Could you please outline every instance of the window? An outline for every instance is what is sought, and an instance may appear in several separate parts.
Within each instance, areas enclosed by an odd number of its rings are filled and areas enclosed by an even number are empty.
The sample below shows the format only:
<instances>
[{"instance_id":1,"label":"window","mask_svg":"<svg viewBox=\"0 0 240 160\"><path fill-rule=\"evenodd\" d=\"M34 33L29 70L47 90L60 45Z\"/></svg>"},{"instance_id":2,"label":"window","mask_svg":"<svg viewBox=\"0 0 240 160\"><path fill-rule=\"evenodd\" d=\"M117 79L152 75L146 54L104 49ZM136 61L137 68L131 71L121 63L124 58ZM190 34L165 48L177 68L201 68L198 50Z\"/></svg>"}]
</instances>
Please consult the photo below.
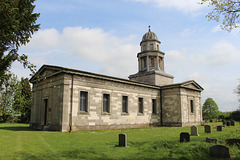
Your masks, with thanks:
<instances>
[{"instance_id":1,"label":"window","mask_svg":"<svg viewBox=\"0 0 240 160\"><path fill-rule=\"evenodd\" d=\"M87 108L88 98L88 92L82 91L80 93L80 112L87 112Z\"/></svg>"},{"instance_id":2,"label":"window","mask_svg":"<svg viewBox=\"0 0 240 160\"><path fill-rule=\"evenodd\" d=\"M154 58L150 58L151 60L151 67L154 67Z\"/></svg>"},{"instance_id":3,"label":"window","mask_svg":"<svg viewBox=\"0 0 240 160\"><path fill-rule=\"evenodd\" d=\"M155 49L153 48L153 44L150 44L150 50L151 50Z\"/></svg>"},{"instance_id":4,"label":"window","mask_svg":"<svg viewBox=\"0 0 240 160\"><path fill-rule=\"evenodd\" d=\"M144 69L145 68L147 67L147 61L145 57L143 60Z\"/></svg>"},{"instance_id":5,"label":"window","mask_svg":"<svg viewBox=\"0 0 240 160\"><path fill-rule=\"evenodd\" d=\"M156 99L152 99L152 112L153 114L157 114L156 101Z\"/></svg>"},{"instance_id":6,"label":"window","mask_svg":"<svg viewBox=\"0 0 240 160\"><path fill-rule=\"evenodd\" d=\"M110 95L108 94L103 94L103 112L105 112L109 113L110 99Z\"/></svg>"},{"instance_id":7,"label":"window","mask_svg":"<svg viewBox=\"0 0 240 160\"><path fill-rule=\"evenodd\" d=\"M122 99L122 113L128 113L128 97L127 96L123 96Z\"/></svg>"},{"instance_id":8,"label":"window","mask_svg":"<svg viewBox=\"0 0 240 160\"><path fill-rule=\"evenodd\" d=\"M194 105L193 100L190 100L191 113L194 113Z\"/></svg>"},{"instance_id":9,"label":"window","mask_svg":"<svg viewBox=\"0 0 240 160\"><path fill-rule=\"evenodd\" d=\"M157 45L157 49L159 52L159 45Z\"/></svg>"},{"instance_id":10,"label":"window","mask_svg":"<svg viewBox=\"0 0 240 160\"><path fill-rule=\"evenodd\" d=\"M139 98L139 113L143 113L143 98Z\"/></svg>"}]
</instances>

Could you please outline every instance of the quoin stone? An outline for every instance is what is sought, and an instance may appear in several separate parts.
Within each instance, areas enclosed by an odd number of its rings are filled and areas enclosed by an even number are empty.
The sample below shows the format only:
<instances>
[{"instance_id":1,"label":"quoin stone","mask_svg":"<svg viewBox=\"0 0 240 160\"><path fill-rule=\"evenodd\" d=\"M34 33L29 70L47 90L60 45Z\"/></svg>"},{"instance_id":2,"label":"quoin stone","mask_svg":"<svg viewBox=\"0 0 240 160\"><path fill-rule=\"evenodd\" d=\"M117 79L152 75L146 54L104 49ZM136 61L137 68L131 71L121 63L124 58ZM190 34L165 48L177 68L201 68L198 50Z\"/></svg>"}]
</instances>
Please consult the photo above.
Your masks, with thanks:
<instances>
[{"instance_id":1,"label":"quoin stone","mask_svg":"<svg viewBox=\"0 0 240 160\"><path fill-rule=\"evenodd\" d=\"M191 129L191 136L199 136L198 133L198 128L196 126L192 126Z\"/></svg>"},{"instance_id":2,"label":"quoin stone","mask_svg":"<svg viewBox=\"0 0 240 160\"><path fill-rule=\"evenodd\" d=\"M205 133L211 133L211 126L209 125L205 125L204 127Z\"/></svg>"},{"instance_id":3,"label":"quoin stone","mask_svg":"<svg viewBox=\"0 0 240 160\"><path fill-rule=\"evenodd\" d=\"M222 131L222 126L217 126L217 131Z\"/></svg>"},{"instance_id":4,"label":"quoin stone","mask_svg":"<svg viewBox=\"0 0 240 160\"><path fill-rule=\"evenodd\" d=\"M229 148L225 146L221 145L213 145L215 146L211 146L210 149L210 156L220 158L230 158Z\"/></svg>"},{"instance_id":5,"label":"quoin stone","mask_svg":"<svg viewBox=\"0 0 240 160\"><path fill-rule=\"evenodd\" d=\"M180 135L180 142L189 142L190 140L190 134L187 132L182 132Z\"/></svg>"},{"instance_id":6,"label":"quoin stone","mask_svg":"<svg viewBox=\"0 0 240 160\"><path fill-rule=\"evenodd\" d=\"M119 146L122 147L127 147L127 135L125 134L119 134Z\"/></svg>"}]
</instances>

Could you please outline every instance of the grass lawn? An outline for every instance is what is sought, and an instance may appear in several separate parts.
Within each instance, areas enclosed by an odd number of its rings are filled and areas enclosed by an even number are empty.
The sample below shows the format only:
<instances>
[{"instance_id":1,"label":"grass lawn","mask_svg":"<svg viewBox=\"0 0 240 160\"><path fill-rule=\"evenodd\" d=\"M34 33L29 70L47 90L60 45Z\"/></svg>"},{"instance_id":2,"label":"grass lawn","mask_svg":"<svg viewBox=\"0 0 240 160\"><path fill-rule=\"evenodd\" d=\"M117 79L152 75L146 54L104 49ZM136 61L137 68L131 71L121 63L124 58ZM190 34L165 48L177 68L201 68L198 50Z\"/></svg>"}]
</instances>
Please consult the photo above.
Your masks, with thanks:
<instances>
[{"instance_id":1,"label":"grass lawn","mask_svg":"<svg viewBox=\"0 0 240 160\"><path fill-rule=\"evenodd\" d=\"M188 159L193 160L206 159L215 159L209 157L209 147L215 144L204 142L207 137L212 138L216 138L220 140L224 140L228 138L240 138L240 125L236 122L236 126L224 127L222 132L216 132L216 126L222 123L212 123L212 133L210 134L204 133L204 126L198 126L198 131L201 136L191 136L190 142L180 143L180 132L190 132L190 127L182 127L184 128L176 127L172 128L168 127L154 127L134 129L110 130L79 131L77 132L67 133L44 131L38 131L30 129L28 124L13 124L5 123L0 125L0 160L5 160L12 159L16 160L21 159L28 160L32 159L36 160L40 160L44 159L49 160L98 159L135 159L152 160L156 159L167 160ZM128 146L130 147L118 147L118 134L123 133L127 134ZM240 159L240 148L233 146L229 147L232 159Z\"/></svg>"}]
</instances>

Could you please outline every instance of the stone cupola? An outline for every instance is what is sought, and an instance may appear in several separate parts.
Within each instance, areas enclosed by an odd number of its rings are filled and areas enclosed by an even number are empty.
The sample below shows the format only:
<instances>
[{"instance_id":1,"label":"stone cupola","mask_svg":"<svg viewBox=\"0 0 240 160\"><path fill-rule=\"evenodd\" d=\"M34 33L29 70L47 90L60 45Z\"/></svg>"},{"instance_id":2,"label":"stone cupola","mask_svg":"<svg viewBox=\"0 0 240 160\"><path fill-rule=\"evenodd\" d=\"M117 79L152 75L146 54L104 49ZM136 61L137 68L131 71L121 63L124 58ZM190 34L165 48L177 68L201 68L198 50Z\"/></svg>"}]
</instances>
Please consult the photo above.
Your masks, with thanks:
<instances>
[{"instance_id":1,"label":"stone cupola","mask_svg":"<svg viewBox=\"0 0 240 160\"><path fill-rule=\"evenodd\" d=\"M129 80L137 81L154 85L163 85L172 84L173 82L173 76L169 75L170 74L165 73L164 64L164 57L165 53L160 51L160 46L161 42L158 39L157 35L153 32L151 32L150 27L149 25L149 29L148 32L143 35L142 40L140 43L141 49L141 53L140 51L137 55L138 61L138 73L129 76Z\"/></svg>"}]
</instances>

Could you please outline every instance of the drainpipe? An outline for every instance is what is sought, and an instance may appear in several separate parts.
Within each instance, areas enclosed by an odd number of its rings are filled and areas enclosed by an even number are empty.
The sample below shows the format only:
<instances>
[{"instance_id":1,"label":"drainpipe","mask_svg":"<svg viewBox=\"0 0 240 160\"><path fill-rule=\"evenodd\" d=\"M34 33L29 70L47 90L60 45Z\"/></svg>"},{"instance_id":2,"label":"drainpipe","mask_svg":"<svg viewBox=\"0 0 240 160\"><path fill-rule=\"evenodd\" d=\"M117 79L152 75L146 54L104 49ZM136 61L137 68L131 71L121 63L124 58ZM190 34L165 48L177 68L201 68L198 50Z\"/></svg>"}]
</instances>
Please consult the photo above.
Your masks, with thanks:
<instances>
[{"instance_id":1,"label":"drainpipe","mask_svg":"<svg viewBox=\"0 0 240 160\"><path fill-rule=\"evenodd\" d=\"M163 105L162 107L163 103L162 105L162 98L163 100L162 95L163 97L162 93L162 89L160 89L160 125L163 126L163 110L162 112Z\"/></svg>"},{"instance_id":2,"label":"drainpipe","mask_svg":"<svg viewBox=\"0 0 240 160\"><path fill-rule=\"evenodd\" d=\"M71 86L70 101L70 107L69 122L69 132L73 131L72 130L72 114L73 100L73 80L74 76L72 73L71 80Z\"/></svg>"}]
</instances>

